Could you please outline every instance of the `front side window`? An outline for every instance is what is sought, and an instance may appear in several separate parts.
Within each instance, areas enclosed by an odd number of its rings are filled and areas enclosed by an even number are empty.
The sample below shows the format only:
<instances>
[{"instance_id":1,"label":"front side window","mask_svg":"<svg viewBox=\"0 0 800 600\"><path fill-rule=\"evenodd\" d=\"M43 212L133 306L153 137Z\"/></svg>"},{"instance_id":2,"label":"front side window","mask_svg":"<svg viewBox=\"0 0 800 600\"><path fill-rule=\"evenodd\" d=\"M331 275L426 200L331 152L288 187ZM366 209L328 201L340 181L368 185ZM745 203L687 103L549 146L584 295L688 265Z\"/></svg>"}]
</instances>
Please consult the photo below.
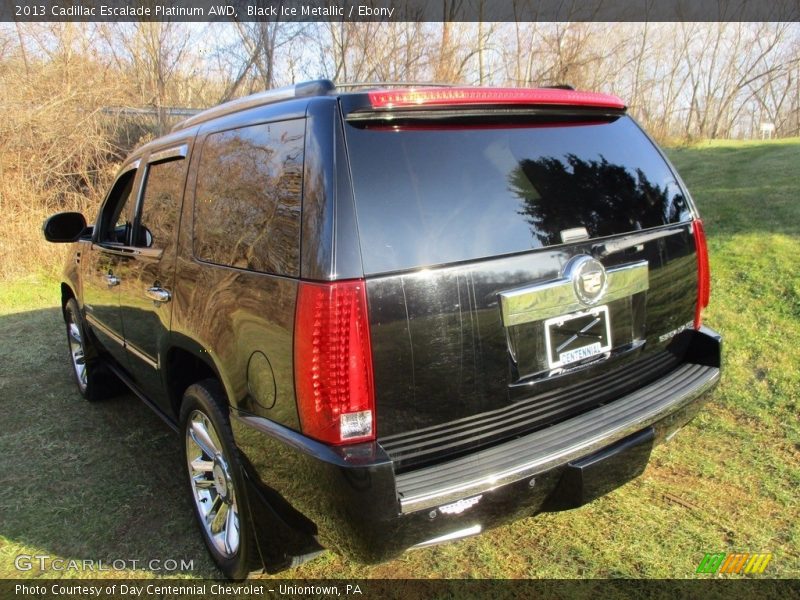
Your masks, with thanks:
<instances>
[{"instance_id":1,"label":"front side window","mask_svg":"<svg viewBox=\"0 0 800 600\"><path fill-rule=\"evenodd\" d=\"M149 165L147 173L141 211L140 225L137 231L135 245L141 247L163 249L175 239L179 210L182 197L186 171L186 162L183 158Z\"/></svg>"},{"instance_id":2,"label":"front side window","mask_svg":"<svg viewBox=\"0 0 800 600\"><path fill-rule=\"evenodd\" d=\"M303 159L305 125L303 119L255 125L216 133L208 136L202 149L195 196L194 219L194 253L197 258L208 262L256 271L289 276L299 276L299 260Z\"/></svg>"}]
</instances>

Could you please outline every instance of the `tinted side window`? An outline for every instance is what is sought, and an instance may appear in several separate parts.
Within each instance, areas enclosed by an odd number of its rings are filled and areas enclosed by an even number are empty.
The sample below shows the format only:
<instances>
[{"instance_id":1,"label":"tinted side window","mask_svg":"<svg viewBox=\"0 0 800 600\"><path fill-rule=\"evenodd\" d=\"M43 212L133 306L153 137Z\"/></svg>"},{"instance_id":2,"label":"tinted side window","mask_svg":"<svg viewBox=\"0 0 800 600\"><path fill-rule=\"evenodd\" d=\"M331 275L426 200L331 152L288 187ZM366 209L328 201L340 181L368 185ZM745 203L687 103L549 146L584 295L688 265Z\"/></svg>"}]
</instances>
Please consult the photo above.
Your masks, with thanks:
<instances>
[{"instance_id":1,"label":"tinted side window","mask_svg":"<svg viewBox=\"0 0 800 600\"><path fill-rule=\"evenodd\" d=\"M144 247L165 248L174 238L176 231L179 208L183 193L186 161L182 159L148 165L141 213L140 226L137 232L136 246Z\"/></svg>"},{"instance_id":2,"label":"tinted side window","mask_svg":"<svg viewBox=\"0 0 800 600\"><path fill-rule=\"evenodd\" d=\"M133 186L137 170L133 169L124 174L116 181L100 216L100 226L97 241L102 243L127 244L129 233L132 229L132 219L134 199Z\"/></svg>"},{"instance_id":3,"label":"tinted side window","mask_svg":"<svg viewBox=\"0 0 800 600\"><path fill-rule=\"evenodd\" d=\"M196 189L194 215L194 253L196 257L214 263L264 272L293 276L299 275L300 222L304 137L305 125L303 119L245 127L209 135L203 146Z\"/></svg>"}]
</instances>

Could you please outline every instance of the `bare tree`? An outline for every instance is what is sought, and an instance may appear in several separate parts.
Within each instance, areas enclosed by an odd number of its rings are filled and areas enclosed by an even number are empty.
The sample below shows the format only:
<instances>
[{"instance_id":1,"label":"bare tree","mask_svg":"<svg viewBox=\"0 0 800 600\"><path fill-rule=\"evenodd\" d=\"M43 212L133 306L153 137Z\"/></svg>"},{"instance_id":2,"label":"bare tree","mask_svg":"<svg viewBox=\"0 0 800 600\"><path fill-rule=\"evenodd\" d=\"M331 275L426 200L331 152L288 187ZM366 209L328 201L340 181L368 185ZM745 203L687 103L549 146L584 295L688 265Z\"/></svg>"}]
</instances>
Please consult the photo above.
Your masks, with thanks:
<instances>
[{"instance_id":1,"label":"bare tree","mask_svg":"<svg viewBox=\"0 0 800 600\"><path fill-rule=\"evenodd\" d=\"M180 103L182 99L176 93L191 47L192 36L189 28L184 23L164 22L138 22L123 25L106 24L101 30L110 53L119 69L127 72L135 87L139 105L153 106L158 111L158 127L163 133L167 128L167 117L164 109L172 103Z\"/></svg>"},{"instance_id":2,"label":"bare tree","mask_svg":"<svg viewBox=\"0 0 800 600\"><path fill-rule=\"evenodd\" d=\"M544 23L523 19L535 14L536 0L514 0L513 7L522 18L510 23L458 21L466 7L485 3L487 17L492 6L485 0L439 0L444 22L288 23L284 22L195 24L179 23L0 23L0 204L9 238L16 240L13 253L56 265L57 246L44 247L33 234L44 215L55 210L78 209L92 215L120 160L134 144L168 127L166 106L208 106L229 98L301 79L327 77L340 82L379 80L411 80L534 86L567 83L577 87L616 93L628 102L631 113L659 138L757 136L760 122L773 122L779 136L800 135L800 23ZM159 113L156 125L112 110L119 106L152 107ZM7 276L11 267L26 269L26 263L9 259L12 249L0 244L0 277Z\"/></svg>"}]
</instances>

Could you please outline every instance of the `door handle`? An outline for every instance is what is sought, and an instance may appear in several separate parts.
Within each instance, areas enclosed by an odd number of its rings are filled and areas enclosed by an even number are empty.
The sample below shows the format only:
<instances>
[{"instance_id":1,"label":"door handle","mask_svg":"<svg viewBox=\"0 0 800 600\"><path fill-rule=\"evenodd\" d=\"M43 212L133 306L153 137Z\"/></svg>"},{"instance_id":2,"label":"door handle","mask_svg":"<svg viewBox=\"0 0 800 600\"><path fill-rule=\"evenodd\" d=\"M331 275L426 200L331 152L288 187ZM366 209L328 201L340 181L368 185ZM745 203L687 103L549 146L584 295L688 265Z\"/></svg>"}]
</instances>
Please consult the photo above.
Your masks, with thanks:
<instances>
[{"instance_id":1,"label":"door handle","mask_svg":"<svg viewBox=\"0 0 800 600\"><path fill-rule=\"evenodd\" d=\"M111 273L108 273L105 277L106 282L109 287L111 287L119 285L121 281L120 279Z\"/></svg>"},{"instance_id":2,"label":"door handle","mask_svg":"<svg viewBox=\"0 0 800 600\"><path fill-rule=\"evenodd\" d=\"M167 302L171 300L171 294L168 290L158 287L150 287L145 290L145 296L150 299L159 302Z\"/></svg>"}]
</instances>

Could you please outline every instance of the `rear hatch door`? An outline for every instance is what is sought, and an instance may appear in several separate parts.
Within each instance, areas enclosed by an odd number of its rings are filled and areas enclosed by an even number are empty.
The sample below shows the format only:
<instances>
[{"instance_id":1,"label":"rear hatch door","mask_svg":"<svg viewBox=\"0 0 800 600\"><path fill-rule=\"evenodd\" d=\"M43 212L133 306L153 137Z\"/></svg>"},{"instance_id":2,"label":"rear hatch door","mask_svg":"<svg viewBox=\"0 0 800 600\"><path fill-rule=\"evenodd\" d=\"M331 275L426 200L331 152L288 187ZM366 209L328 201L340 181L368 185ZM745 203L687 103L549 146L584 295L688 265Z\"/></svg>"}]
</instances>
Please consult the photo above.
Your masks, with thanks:
<instances>
[{"instance_id":1,"label":"rear hatch door","mask_svg":"<svg viewBox=\"0 0 800 600\"><path fill-rule=\"evenodd\" d=\"M556 423L609 401L664 374L680 362L681 349L674 342L675 333L692 324L697 282L690 198L661 152L621 107L569 105L449 106L377 110L357 95L342 99L345 134L368 298L373 354L378 438L401 471L445 460Z\"/></svg>"}]
</instances>

